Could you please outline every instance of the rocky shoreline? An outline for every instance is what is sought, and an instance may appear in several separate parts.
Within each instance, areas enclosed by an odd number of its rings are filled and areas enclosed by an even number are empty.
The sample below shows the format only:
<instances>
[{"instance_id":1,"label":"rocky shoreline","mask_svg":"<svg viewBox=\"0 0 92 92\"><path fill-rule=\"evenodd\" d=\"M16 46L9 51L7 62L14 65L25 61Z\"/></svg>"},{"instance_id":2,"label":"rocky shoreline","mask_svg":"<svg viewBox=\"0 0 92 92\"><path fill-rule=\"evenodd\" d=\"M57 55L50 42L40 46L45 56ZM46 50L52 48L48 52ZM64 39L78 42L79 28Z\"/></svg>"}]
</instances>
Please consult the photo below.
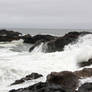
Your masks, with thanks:
<instances>
[{"instance_id":1,"label":"rocky shoreline","mask_svg":"<svg viewBox=\"0 0 92 92\"><path fill-rule=\"evenodd\" d=\"M56 72L52 72L48 75L47 76L47 77L45 82L40 82L25 88L21 88L16 90L15 89L8 91L11 92L92 92L92 83L87 83L83 84L80 86L79 87L80 79L86 79L84 78L92 77L92 68L85 68L86 66L90 66L92 63L92 58L91 58L87 61L83 61L80 63L78 63L79 67L83 67L82 68L81 70L74 71L76 72L68 71ZM67 45L71 43L73 44L74 43L77 41L78 37L83 36L87 34L92 34L91 32L70 32L68 33L63 36L57 37L58 36L44 35L37 34L39 35L32 36L29 34L22 35L22 33L12 31L4 29L0 30L0 42L11 42L11 41L23 39L24 43L30 44L34 44L33 45L29 50L30 53L35 47L41 45L39 44L43 43L43 47L45 47L45 52L48 53L59 51L63 51L65 45ZM41 74L35 73L31 73L33 74L27 75L25 77L15 81L15 82L10 85L11 86L21 84L29 80L34 80L38 78L43 77L43 75ZM44 48L43 49L44 52Z\"/></svg>"},{"instance_id":2,"label":"rocky shoreline","mask_svg":"<svg viewBox=\"0 0 92 92\"><path fill-rule=\"evenodd\" d=\"M0 30L0 42L10 42L14 40L18 40L23 39L24 43L33 44L33 45L30 49L29 51L31 52L35 47L41 45L39 44L44 43L43 46L44 47L45 45L46 49L45 47L45 52L49 52L62 51L65 45L67 45L71 43L74 43L76 40L77 42L77 40L79 36L83 36L87 34L92 34L91 32L70 32L66 34L63 36L58 36L60 37L49 35L44 35L40 34L33 36L32 36L29 34L22 35L22 33L17 32L4 29ZM43 49L44 51L44 48Z\"/></svg>"},{"instance_id":3,"label":"rocky shoreline","mask_svg":"<svg viewBox=\"0 0 92 92\"><path fill-rule=\"evenodd\" d=\"M79 80L84 78L91 77L92 77L92 68L84 68L84 69L77 71L73 72L69 71L57 72L50 72L52 73L48 75L46 79L47 79L46 82L40 82L31 86L25 88L21 88L16 90L14 89L8 92L91 92L92 90L92 83L86 83L82 85L79 87L80 80L79 82ZM25 80L26 82L26 77L24 78ZM20 81L19 79L19 83L20 85ZM75 89L79 88L78 89L78 90ZM16 85L15 83L14 85Z\"/></svg>"}]
</instances>

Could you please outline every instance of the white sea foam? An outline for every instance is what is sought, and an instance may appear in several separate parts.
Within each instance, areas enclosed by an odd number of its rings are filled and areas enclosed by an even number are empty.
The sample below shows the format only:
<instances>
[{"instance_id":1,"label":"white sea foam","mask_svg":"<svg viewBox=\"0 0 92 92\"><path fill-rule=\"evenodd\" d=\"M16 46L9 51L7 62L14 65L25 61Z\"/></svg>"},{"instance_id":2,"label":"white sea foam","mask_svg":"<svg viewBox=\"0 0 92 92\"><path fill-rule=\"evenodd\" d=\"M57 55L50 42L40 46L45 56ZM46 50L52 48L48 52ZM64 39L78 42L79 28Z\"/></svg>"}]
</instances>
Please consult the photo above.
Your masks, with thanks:
<instances>
[{"instance_id":1,"label":"white sea foam","mask_svg":"<svg viewBox=\"0 0 92 92\"><path fill-rule=\"evenodd\" d=\"M17 88L21 87L21 85L10 87L9 85L17 79L19 79L33 72L36 72L44 75L43 81L44 80L45 80L47 74L48 74L53 71L62 71L67 70L74 71L80 68L78 67L77 63L79 62L87 60L92 57L92 35L90 34L91 35L86 35L82 37L79 37L78 41L76 43L65 46L64 51L49 53L44 53L42 52L42 48L43 44L42 44L34 49L30 54L28 51L29 47L31 47L31 45L24 45L22 41L17 43L18 42L4 43L0 43L0 76L0 87L2 87L2 89L0 89L0 92L8 92L6 91L13 88ZM13 50L18 48L22 50L20 51ZM42 80L43 79L39 79L39 80L33 82L35 83ZM26 86L24 83L23 86L23 87L28 86L26 82ZM27 47L27 49L24 48ZM28 84L30 84L29 82Z\"/></svg>"}]
</instances>

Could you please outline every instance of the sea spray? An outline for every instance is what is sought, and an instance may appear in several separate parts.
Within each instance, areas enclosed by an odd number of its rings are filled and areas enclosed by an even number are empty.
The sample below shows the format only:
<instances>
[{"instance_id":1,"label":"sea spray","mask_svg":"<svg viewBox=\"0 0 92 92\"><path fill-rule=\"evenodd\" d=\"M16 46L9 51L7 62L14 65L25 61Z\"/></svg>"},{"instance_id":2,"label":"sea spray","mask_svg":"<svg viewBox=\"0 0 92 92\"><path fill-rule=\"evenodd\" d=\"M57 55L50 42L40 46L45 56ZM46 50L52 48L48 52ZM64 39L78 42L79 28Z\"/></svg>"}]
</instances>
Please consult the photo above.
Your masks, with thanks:
<instances>
[{"instance_id":1,"label":"sea spray","mask_svg":"<svg viewBox=\"0 0 92 92\"><path fill-rule=\"evenodd\" d=\"M13 42L13 45L12 42L8 43L8 46L7 43L1 43L0 46L4 47L2 48L0 48L0 54L1 52L0 61L0 87L2 87L2 90L1 88L0 92L4 92L11 89L15 88L20 87L20 85L12 87L9 86L10 84L16 80L21 78L27 75L27 74L31 74L32 72L36 72L44 75L44 79L43 79L44 81L46 77L50 72L54 71L58 72L59 71L69 70L70 71L74 71L78 69L79 69L78 62L82 62L83 60L87 60L92 57L92 36L91 34L87 35L80 37L79 38L75 43L69 44L65 46L64 51L55 52L51 53L46 53L42 52L43 44L43 43L34 49L31 53L27 51L21 50L21 52L11 50L15 48L13 47L19 48L19 47L23 49L25 48L22 48L24 44L23 43L21 44L19 43L17 44ZM33 82L36 83L39 81L43 81L41 79ZM27 87L29 85L29 83L27 84L26 82ZM22 85L24 88L25 86L24 84L24 86Z\"/></svg>"}]
</instances>

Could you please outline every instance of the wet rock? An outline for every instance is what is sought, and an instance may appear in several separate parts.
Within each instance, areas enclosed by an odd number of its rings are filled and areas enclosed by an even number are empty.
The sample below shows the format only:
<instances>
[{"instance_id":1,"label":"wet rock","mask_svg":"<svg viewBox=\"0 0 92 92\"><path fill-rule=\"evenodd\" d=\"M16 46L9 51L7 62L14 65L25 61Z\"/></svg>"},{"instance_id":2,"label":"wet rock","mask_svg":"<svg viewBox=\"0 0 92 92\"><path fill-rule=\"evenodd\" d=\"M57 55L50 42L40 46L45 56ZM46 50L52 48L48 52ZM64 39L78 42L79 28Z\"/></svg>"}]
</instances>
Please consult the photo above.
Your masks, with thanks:
<instances>
[{"instance_id":1,"label":"wet rock","mask_svg":"<svg viewBox=\"0 0 92 92\"><path fill-rule=\"evenodd\" d=\"M32 36L30 34L26 34L28 35L25 35L21 37L24 41L24 43L32 43Z\"/></svg>"},{"instance_id":2,"label":"wet rock","mask_svg":"<svg viewBox=\"0 0 92 92\"><path fill-rule=\"evenodd\" d=\"M3 29L1 30L0 31L0 42L3 42L1 41L5 42L9 41L7 42L15 40L19 40L21 35L23 35L21 33L8 30Z\"/></svg>"},{"instance_id":3,"label":"wet rock","mask_svg":"<svg viewBox=\"0 0 92 92\"><path fill-rule=\"evenodd\" d=\"M29 34L24 36L23 37L25 43L29 43L34 44L40 41L41 42L46 42L56 38L55 36L47 35L40 35L30 36Z\"/></svg>"},{"instance_id":4,"label":"wet rock","mask_svg":"<svg viewBox=\"0 0 92 92\"><path fill-rule=\"evenodd\" d=\"M65 71L61 72L57 73L59 72L53 72L47 76L47 82L51 85L52 84L54 84L57 85L55 84L59 85L67 91L65 92L75 92L75 90L78 86L79 80L78 82L78 77L73 73L68 71Z\"/></svg>"},{"instance_id":5,"label":"wet rock","mask_svg":"<svg viewBox=\"0 0 92 92\"><path fill-rule=\"evenodd\" d=\"M30 53L35 47L39 46L42 42L45 43L51 40L53 40L56 39L57 37L54 36L51 36L51 35L36 35L36 36L32 37L32 41L31 42L32 44L34 44L29 50ZM34 43L35 43L35 44Z\"/></svg>"},{"instance_id":6,"label":"wet rock","mask_svg":"<svg viewBox=\"0 0 92 92\"><path fill-rule=\"evenodd\" d=\"M86 34L92 34L89 32L69 32L69 33L65 35L62 37L58 37L57 39L49 41L47 44L47 52L53 52L58 51L62 51L65 45L69 45L67 44L74 42L79 38L77 37L82 36Z\"/></svg>"},{"instance_id":7,"label":"wet rock","mask_svg":"<svg viewBox=\"0 0 92 92\"><path fill-rule=\"evenodd\" d=\"M78 86L79 80L78 82L78 77L74 74L73 73L68 71L63 71L65 72L59 72L59 73L57 72L53 72L47 76L47 78L46 82L42 83L44 82L40 82L31 86L25 88L21 88L17 90L12 90L8 92L75 92L75 90Z\"/></svg>"},{"instance_id":8,"label":"wet rock","mask_svg":"<svg viewBox=\"0 0 92 92\"><path fill-rule=\"evenodd\" d=\"M26 88L21 88L17 90L12 90L8 92L45 92L44 91L45 88L43 87L46 87L46 83L38 82L40 83L35 84L32 86L30 86ZM43 91L41 91L41 90L42 90Z\"/></svg>"},{"instance_id":9,"label":"wet rock","mask_svg":"<svg viewBox=\"0 0 92 92\"><path fill-rule=\"evenodd\" d=\"M13 37L14 36L15 37L23 34L20 34L22 33L17 32L4 29L1 29L0 32L0 36L6 36Z\"/></svg>"},{"instance_id":10,"label":"wet rock","mask_svg":"<svg viewBox=\"0 0 92 92\"><path fill-rule=\"evenodd\" d=\"M78 65L81 67L83 67L88 66L92 64L92 59L87 60L89 61L80 62Z\"/></svg>"},{"instance_id":11,"label":"wet rock","mask_svg":"<svg viewBox=\"0 0 92 92\"><path fill-rule=\"evenodd\" d=\"M32 37L32 41L33 39L32 43L36 43L38 41L46 42L57 38L57 37L49 35L36 35Z\"/></svg>"},{"instance_id":12,"label":"wet rock","mask_svg":"<svg viewBox=\"0 0 92 92\"><path fill-rule=\"evenodd\" d=\"M25 77L15 81L15 82L10 85L13 85L20 84L26 81L36 79L44 76L40 75L42 74L35 73L31 73L33 74L28 75Z\"/></svg>"},{"instance_id":13,"label":"wet rock","mask_svg":"<svg viewBox=\"0 0 92 92\"><path fill-rule=\"evenodd\" d=\"M84 68L84 69L77 71L74 72L75 75L81 78L91 77L92 75L92 68Z\"/></svg>"},{"instance_id":14,"label":"wet rock","mask_svg":"<svg viewBox=\"0 0 92 92\"><path fill-rule=\"evenodd\" d=\"M33 51L35 47L40 46L42 42L42 40L40 40L36 42L29 50L29 52Z\"/></svg>"},{"instance_id":15,"label":"wet rock","mask_svg":"<svg viewBox=\"0 0 92 92\"><path fill-rule=\"evenodd\" d=\"M92 92L92 83L87 83L83 84L83 85L79 87L78 92Z\"/></svg>"},{"instance_id":16,"label":"wet rock","mask_svg":"<svg viewBox=\"0 0 92 92\"><path fill-rule=\"evenodd\" d=\"M69 33L65 35L62 37L55 37L48 35L37 35L33 37L32 38L33 42L31 43L37 43L35 42L40 41L40 45L42 41L43 43L44 41L44 46L45 46L47 47L43 49L46 49L42 51L49 52L62 51L64 48L64 46L70 44L68 43L73 43L77 40L79 36L82 36L88 34L92 34L91 32L69 32ZM36 46L39 46L37 45L33 45L35 46L31 47L29 51L31 52Z\"/></svg>"},{"instance_id":17,"label":"wet rock","mask_svg":"<svg viewBox=\"0 0 92 92\"><path fill-rule=\"evenodd\" d=\"M12 90L8 92L66 92L66 90L61 87L62 86L56 85L51 86L53 85L49 85L45 82L46 83L40 82L36 84L35 84L32 86L30 86L26 88L21 88L17 90Z\"/></svg>"}]
</instances>

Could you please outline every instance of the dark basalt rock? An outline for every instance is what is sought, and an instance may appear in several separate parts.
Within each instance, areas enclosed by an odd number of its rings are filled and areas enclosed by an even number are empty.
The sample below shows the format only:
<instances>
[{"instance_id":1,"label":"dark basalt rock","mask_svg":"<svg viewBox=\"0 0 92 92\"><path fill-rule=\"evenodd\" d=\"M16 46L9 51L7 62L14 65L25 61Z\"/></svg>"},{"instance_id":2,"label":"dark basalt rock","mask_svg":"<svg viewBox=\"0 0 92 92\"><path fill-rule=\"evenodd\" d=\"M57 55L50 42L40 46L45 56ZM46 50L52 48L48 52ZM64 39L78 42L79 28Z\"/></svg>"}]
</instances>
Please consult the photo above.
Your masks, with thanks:
<instances>
[{"instance_id":1,"label":"dark basalt rock","mask_svg":"<svg viewBox=\"0 0 92 92\"><path fill-rule=\"evenodd\" d=\"M17 90L12 90L8 92L45 92L40 90L44 90L44 87L46 87L46 83L38 82L40 83L35 84L32 86L30 86L26 88L21 88Z\"/></svg>"},{"instance_id":2,"label":"dark basalt rock","mask_svg":"<svg viewBox=\"0 0 92 92\"><path fill-rule=\"evenodd\" d=\"M67 44L74 42L79 38L77 37L82 36L86 34L92 34L89 32L69 32L69 33L65 35L62 37L58 37L57 39L49 41L47 44L47 52L53 52L58 51L62 51L65 45L69 45Z\"/></svg>"},{"instance_id":3,"label":"dark basalt rock","mask_svg":"<svg viewBox=\"0 0 92 92\"><path fill-rule=\"evenodd\" d=\"M73 73L68 71L63 71L65 72L58 72L60 73L56 72L53 72L47 76L47 79L45 83L41 82L38 83L33 85L26 88L21 88L17 90L12 90L8 92L75 92L75 90L78 86L79 80L78 82L78 77L74 74Z\"/></svg>"},{"instance_id":4,"label":"dark basalt rock","mask_svg":"<svg viewBox=\"0 0 92 92\"><path fill-rule=\"evenodd\" d=\"M0 31L0 42L3 42L1 41L5 42L9 41L18 40L20 39L20 35L23 35L21 33L12 31L7 30L3 29L1 30Z\"/></svg>"},{"instance_id":5,"label":"dark basalt rock","mask_svg":"<svg viewBox=\"0 0 92 92\"><path fill-rule=\"evenodd\" d=\"M47 48L45 48L46 51L45 52L55 52L55 51L62 51L64 48L65 45L68 45L69 43L72 43L75 42L78 39L79 36L82 36L87 34L92 34L91 32L70 32L62 37L51 37L49 38L49 36L46 35L46 36L41 36L41 35L38 35L33 37L34 40L33 41L35 41L33 43L39 40L41 40L41 42L44 42L44 45L46 45ZM36 46L38 46L38 45L34 45L32 48L31 47L29 51L32 51ZM49 39L47 39L48 37ZM38 39L37 39L38 38ZM36 39L37 39L37 40Z\"/></svg>"},{"instance_id":6,"label":"dark basalt rock","mask_svg":"<svg viewBox=\"0 0 92 92\"><path fill-rule=\"evenodd\" d=\"M23 34L21 34L21 33L8 30L4 29L1 29L0 32L0 36L4 36L15 37Z\"/></svg>"},{"instance_id":7,"label":"dark basalt rock","mask_svg":"<svg viewBox=\"0 0 92 92\"><path fill-rule=\"evenodd\" d=\"M81 78L90 77L92 76L92 68L84 68L84 69L77 71L74 72L75 75Z\"/></svg>"},{"instance_id":8,"label":"dark basalt rock","mask_svg":"<svg viewBox=\"0 0 92 92\"><path fill-rule=\"evenodd\" d=\"M46 42L56 38L55 36L47 35L39 35L31 36L28 34L29 35L25 35L23 38L25 43L29 43L34 44L40 41L41 42Z\"/></svg>"},{"instance_id":9,"label":"dark basalt rock","mask_svg":"<svg viewBox=\"0 0 92 92\"><path fill-rule=\"evenodd\" d=\"M42 74L35 73L31 73L33 74L28 75L25 77L15 81L15 82L10 85L13 85L20 84L26 81L36 79L44 76L40 75Z\"/></svg>"},{"instance_id":10,"label":"dark basalt rock","mask_svg":"<svg viewBox=\"0 0 92 92\"><path fill-rule=\"evenodd\" d=\"M36 35L32 37L32 41L33 39L32 43L36 43L38 41L46 42L57 38L57 37L49 35Z\"/></svg>"},{"instance_id":11,"label":"dark basalt rock","mask_svg":"<svg viewBox=\"0 0 92 92\"><path fill-rule=\"evenodd\" d=\"M89 61L80 62L78 65L81 67L83 67L88 66L92 64L92 59L87 60Z\"/></svg>"},{"instance_id":12,"label":"dark basalt rock","mask_svg":"<svg viewBox=\"0 0 92 92\"><path fill-rule=\"evenodd\" d=\"M40 82L36 84L35 84L32 86L30 86L26 88L22 88L17 90L12 90L8 92L66 92L64 89L57 85L52 86L47 84L47 83Z\"/></svg>"},{"instance_id":13,"label":"dark basalt rock","mask_svg":"<svg viewBox=\"0 0 92 92\"><path fill-rule=\"evenodd\" d=\"M10 41L22 39L24 40L24 43L28 43L33 44L37 43L38 41L42 42L46 42L56 38L55 36L47 35L38 35L32 36L29 34L22 36L22 34L18 32L11 31L9 30L3 29L1 30L0 31L0 41L7 42L8 41L9 42Z\"/></svg>"},{"instance_id":14,"label":"dark basalt rock","mask_svg":"<svg viewBox=\"0 0 92 92\"><path fill-rule=\"evenodd\" d=\"M24 43L31 43L32 41L32 36L30 34L26 34L28 35L25 35L21 37L24 41Z\"/></svg>"},{"instance_id":15,"label":"dark basalt rock","mask_svg":"<svg viewBox=\"0 0 92 92\"><path fill-rule=\"evenodd\" d=\"M75 90L78 86L79 81L78 80L79 78L73 73L68 71L65 71L61 72L57 73L59 72L53 72L47 76L47 81L51 86L51 84L55 84L59 85L67 91L65 92L75 92Z\"/></svg>"},{"instance_id":16,"label":"dark basalt rock","mask_svg":"<svg viewBox=\"0 0 92 92\"><path fill-rule=\"evenodd\" d=\"M87 83L83 84L83 85L79 87L78 92L92 92L92 83Z\"/></svg>"},{"instance_id":17,"label":"dark basalt rock","mask_svg":"<svg viewBox=\"0 0 92 92\"><path fill-rule=\"evenodd\" d=\"M32 37L32 39L30 40L32 44L34 44L29 50L30 53L36 47L39 46L42 42L45 43L51 40L53 40L56 39L57 37L54 36L50 36L50 35L36 35L36 36ZM35 44L34 43L35 43Z\"/></svg>"}]
</instances>

